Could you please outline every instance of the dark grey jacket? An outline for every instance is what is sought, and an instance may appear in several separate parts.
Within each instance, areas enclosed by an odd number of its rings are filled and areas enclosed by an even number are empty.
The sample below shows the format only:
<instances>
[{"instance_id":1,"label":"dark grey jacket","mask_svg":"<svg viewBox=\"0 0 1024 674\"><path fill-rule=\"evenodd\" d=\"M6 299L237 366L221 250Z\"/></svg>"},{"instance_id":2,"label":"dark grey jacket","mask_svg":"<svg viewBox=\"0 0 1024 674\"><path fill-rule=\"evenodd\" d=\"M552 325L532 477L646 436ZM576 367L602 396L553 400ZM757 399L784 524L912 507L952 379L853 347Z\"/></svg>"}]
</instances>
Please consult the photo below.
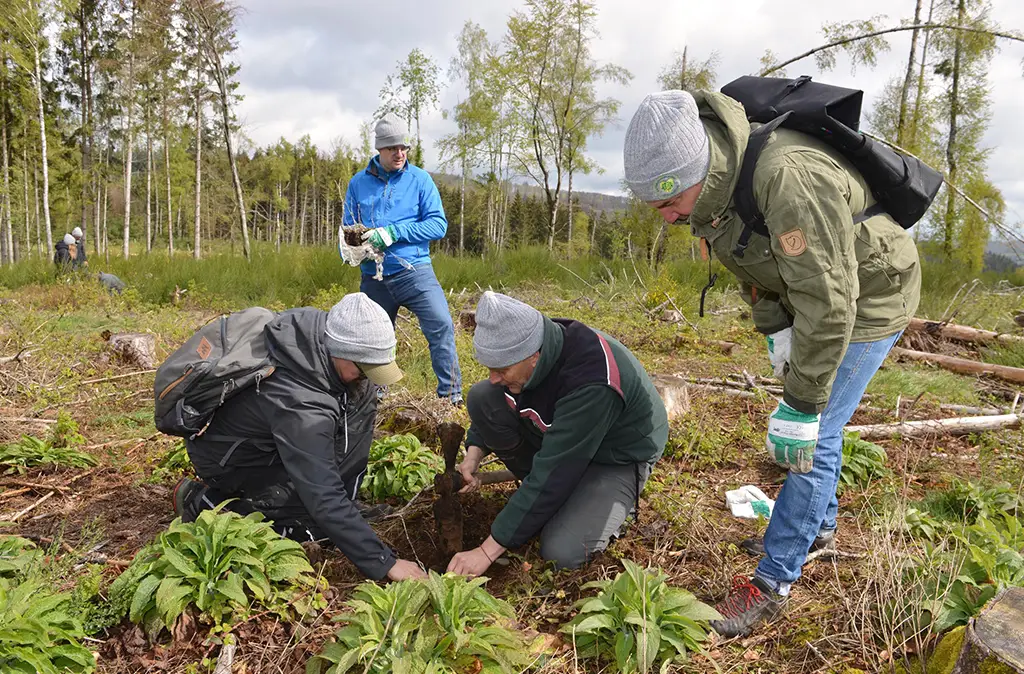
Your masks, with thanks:
<instances>
[{"instance_id":1,"label":"dark grey jacket","mask_svg":"<svg viewBox=\"0 0 1024 674\"><path fill-rule=\"evenodd\" d=\"M319 528L368 578L383 579L396 561L393 553L365 522L354 503L359 481L366 470L377 404L377 388L366 380L346 387L331 363L323 338L327 313L310 307L283 311L265 327L265 338L277 368L271 376L237 395L218 410L206 433L188 444L197 473L205 479L220 477L238 468L282 465L301 500ZM239 444L224 462L233 442L210 439L206 436L244 437L250 440Z\"/></svg>"}]
</instances>

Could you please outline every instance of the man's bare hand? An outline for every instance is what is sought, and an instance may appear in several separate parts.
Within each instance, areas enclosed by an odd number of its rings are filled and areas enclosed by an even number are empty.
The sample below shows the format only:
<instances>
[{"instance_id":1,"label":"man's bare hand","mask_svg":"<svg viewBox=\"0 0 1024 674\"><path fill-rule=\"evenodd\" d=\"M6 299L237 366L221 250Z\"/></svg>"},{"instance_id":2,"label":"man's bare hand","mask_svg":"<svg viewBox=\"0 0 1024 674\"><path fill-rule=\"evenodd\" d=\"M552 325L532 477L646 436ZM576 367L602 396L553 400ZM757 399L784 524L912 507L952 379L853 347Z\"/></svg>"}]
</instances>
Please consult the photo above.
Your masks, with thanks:
<instances>
[{"instance_id":1,"label":"man's bare hand","mask_svg":"<svg viewBox=\"0 0 1024 674\"><path fill-rule=\"evenodd\" d=\"M392 568L388 571L387 576L389 580L398 581L411 578L414 579L423 579L427 578L427 574L420 568L418 564L408 560L398 559Z\"/></svg>"},{"instance_id":2,"label":"man's bare hand","mask_svg":"<svg viewBox=\"0 0 1024 674\"><path fill-rule=\"evenodd\" d=\"M467 448L466 454L462 462L457 465L456 468L462 476L463 486L459 491L460 494L473 492L479 489L481 485L481 480L477 476L477 472L484 456L483 450L475 446L471 446Z\"/></svg>"}]
</instances>

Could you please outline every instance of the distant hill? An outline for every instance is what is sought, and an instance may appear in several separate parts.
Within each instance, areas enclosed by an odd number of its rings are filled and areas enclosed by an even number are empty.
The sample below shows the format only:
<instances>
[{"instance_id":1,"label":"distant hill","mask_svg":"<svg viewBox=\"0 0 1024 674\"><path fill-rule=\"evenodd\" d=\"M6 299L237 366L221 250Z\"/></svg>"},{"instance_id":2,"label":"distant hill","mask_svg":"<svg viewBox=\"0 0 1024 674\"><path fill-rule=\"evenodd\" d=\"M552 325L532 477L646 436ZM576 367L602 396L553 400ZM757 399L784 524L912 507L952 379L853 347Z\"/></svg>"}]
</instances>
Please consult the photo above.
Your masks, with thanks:
<instances>
[{"instance_id":1,"label":"distant hill","mask_svg":"<svg viewBox=\"0 0 1024 674\"><path fill-rule=\"evenodd\" d=\"M591 192L581 192L574 190L573 196L583 208L591 212L618 211L624 211L628 206L629 201L627 197ZM536 185L521 183L514 184L514 190L526 197L544 199L544 190ZM435 181L448 187L458 186L461 180L459 176L441 173L431 173Z\"/></svg>"}]
</instances>

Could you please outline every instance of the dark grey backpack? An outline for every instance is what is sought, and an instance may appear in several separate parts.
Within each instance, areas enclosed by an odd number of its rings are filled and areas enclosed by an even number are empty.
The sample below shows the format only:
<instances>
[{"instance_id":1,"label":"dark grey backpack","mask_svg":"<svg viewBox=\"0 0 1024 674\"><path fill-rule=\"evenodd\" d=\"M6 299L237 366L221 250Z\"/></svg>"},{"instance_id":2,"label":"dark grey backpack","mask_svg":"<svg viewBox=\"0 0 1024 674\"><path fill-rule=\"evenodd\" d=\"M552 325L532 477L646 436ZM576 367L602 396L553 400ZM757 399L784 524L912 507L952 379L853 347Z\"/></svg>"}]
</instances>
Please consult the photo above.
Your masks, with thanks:
<instances>
[{"instance_id":1,"label":"dark grey backpack","mask_svg":"<svg viewBox=\"0 0 1024 674\"><path fill-rule=\"evenodd\" d=\"M240 391L270 376L275 368L269 355L264 336L264 328L276 315L263 307L253 307L221 317L207 324L160 365L155 376L155 424L157 429L168 434L191 438L203 433L218 408Z\"/></svg>"}]
</instances>

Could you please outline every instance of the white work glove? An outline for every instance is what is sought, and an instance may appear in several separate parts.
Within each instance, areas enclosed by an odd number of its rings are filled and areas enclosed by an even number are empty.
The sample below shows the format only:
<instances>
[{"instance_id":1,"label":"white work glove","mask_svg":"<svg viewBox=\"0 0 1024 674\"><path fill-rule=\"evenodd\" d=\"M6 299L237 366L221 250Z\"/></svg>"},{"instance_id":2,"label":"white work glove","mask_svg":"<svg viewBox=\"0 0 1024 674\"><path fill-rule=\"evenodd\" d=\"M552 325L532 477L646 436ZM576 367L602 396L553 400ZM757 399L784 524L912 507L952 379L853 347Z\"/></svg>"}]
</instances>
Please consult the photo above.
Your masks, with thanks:
<instances>
[{"instance_id":1,"label":"white work glove","mask_svg":"<svg viewBox=\"0 0 1024 674\"><path fill-rule=\"evenodd\" d=\"M776 377L781 380L785 377L786 366L789 362L792 344L792 327L788 327L780 331L767 335L767 344L770 361Z\"/></svg>"}]
</instances>

